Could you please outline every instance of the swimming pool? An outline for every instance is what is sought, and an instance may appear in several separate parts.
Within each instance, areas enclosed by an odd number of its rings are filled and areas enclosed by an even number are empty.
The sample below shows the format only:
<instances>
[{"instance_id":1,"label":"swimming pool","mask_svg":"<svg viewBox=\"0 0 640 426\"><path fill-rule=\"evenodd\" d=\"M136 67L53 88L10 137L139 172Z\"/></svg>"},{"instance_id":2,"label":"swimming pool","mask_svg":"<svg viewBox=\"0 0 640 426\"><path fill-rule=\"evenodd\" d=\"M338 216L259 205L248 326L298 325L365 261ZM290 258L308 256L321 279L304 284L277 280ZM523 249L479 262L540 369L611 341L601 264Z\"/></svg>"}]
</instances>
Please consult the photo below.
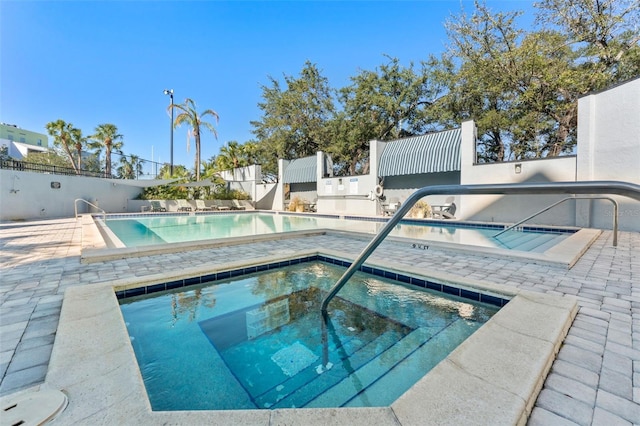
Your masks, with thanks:
<instances>
[{"instance_id":1,"label":"swimming pool","mask_svg":"<svg viewBox=\"0 0 640 426\"><path fill-rule=\"evenodd\" d=\"M344 218L316 215L299 215L245 212L233 213L163 215L112 215L106 222L106 226L125 247L137 247L161 244L262 235L309 230L326 229L373 234L377 233L387 221L383 219L351 217ZM533 253L541 253L559 243L577 230L575 229L524 227L493 237L505 226L496 224L458 223L406 219L400 222L389 236L438 242L503 249Z\"/></svg>"},{"instance_id":2,"label":"swimming pool","mask_svg":"<svg viewBox=\"0 0 640 426\"><path fill-rule=\"evenodd\" d=\"M383 277L389 273L375 269L375 275L357 273L332 304L327 323L322 322L319 306L324 294L343 272L343 268L307 257L283 268L279 264L264 266L265 271L229 279L233 271L222 274L223 280L173 291L121 299L121 309L154 411L179 410L268 409L304 407L357 407L388 406L498 311L498 307L458 297L444 298L445 294L407 286ZM393 273L394 278L426 287L428 282ZM488 298L498 305L506 303L506 299ZM156 289L169 288L177 283L166 283ZM470 297L479 298L479 292Z\"/></svg>"}]
</instances>

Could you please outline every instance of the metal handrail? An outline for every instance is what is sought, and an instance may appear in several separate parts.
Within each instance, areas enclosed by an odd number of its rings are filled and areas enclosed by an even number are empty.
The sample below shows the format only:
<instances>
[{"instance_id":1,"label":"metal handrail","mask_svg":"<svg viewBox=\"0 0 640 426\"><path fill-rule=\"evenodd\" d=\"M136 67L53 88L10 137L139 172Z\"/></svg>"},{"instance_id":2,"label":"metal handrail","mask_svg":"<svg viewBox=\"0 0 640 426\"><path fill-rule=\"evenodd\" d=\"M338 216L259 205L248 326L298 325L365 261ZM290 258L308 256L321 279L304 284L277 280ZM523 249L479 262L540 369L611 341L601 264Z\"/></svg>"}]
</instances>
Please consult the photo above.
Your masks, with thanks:
<instances>
[{"instance_id":1,"label":"metal handrail","mask_svg":"<svg viewBox=\"0 0 640 426\"><path fill-rule=\"evenodd\" d=\"M495 238L510 230L515 228L525 222L540 214L545 212L558 205L568 200L580 200L578 199L588 200L603 199L608 200L612 202L614 207L613 220L613 246L616 247L618 238L617 239L618 229L618 205L617 201L610 197L595 197L591 196L589 197L568 197L558 201L543 209L517 222L512 225L507 227L493 236Z\"/></svg>"},{"instance_id":2,"label":"metal handrail","mask_svg":"<svg viewBox=\"0 0 640 426\"><path fill-rule=\"evenodd\" d=\"M541 195L550 194L612 194L625 196L640 201L640 185L617 181L590 181L588 182L556 182L534 183L497 184L428 186L417 190L411 195L407 199L374 238L365 248L343 275L329 291L323 300L321 307L322 313L326 316L328 304L349 279L362 265L370 255L418 200L429 195L449 195L453 194L468 195L507 194Z\"/></svg>"},{"instance_id":3,"label":"metal handrail","mask_svg":"<svg viewBox=\"0 0 640 426\"><path fill-rule=\"evenodd\" d=\"M101 211L102 212L104 217L103 219L106 223L106 211L95 205L86 200L80 198L74 200L74 204L75 218L79 217L78 216L78 210L77 205L78 201L81 201L96 209Z\"/></svg>"}]
</instances>

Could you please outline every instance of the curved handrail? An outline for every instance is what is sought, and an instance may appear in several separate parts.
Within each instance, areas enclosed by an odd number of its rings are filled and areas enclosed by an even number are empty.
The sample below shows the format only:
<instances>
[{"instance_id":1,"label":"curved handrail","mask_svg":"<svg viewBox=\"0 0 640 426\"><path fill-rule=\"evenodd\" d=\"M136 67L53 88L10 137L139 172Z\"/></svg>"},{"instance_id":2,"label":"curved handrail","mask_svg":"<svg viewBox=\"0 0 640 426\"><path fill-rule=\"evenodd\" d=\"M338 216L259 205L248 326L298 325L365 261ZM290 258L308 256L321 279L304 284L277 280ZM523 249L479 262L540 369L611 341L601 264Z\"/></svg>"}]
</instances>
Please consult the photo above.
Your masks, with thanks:
<instances>
[{"instance_id":1,"label":"curved handrail","mask_svg":"<svg viewBox=\"0 0 640 426\"><path fill-rule=\"evenodd\" d=\"M322 313L326 315L328 303L358 269L417 201L428 195L449 195L453 194L468 195L507 194L541 195L550 194L612 194L626 196L640 201L640 185L617 181L591 181L587 182L555 182L533 183L497 184L428 186L417 190L411 195L407 199L374 238L365 248L343 275L329 291L323 300L321 307Z\"/></svg>"},{"instance_id":2,"label":"curved handrail","mask_svg":"<svg viewBox=\"0 0 640 426\"><path fill-rule=\"evenodd\" d=\"M102 212L104 217L104 221L106 222L106 211L95 205L86 200L80 198L74 200L74 204L75 218L79 217L78 216L78 210L77 206L78 201L81 201L96 209L101 211Z\"/></svg>"},{"instance_id":3,"label":"curved handrail","mask_svg":"<svg viewBox=\"0 0 640 426\"><path fill-rule=\"evenodd\" d=\"M591 200L602 199L611 201L613 204L613 224L612 228L613 232L613 246L617 247L618 221L618 210L619 210L617 201L610 197L601 196L597 197L590 196L588 197L570 197L564 198L529 216L507 227L501 231L492 236L493 239L516 227L538 215L545 212L562 203L569 200Z\"/></svg>"}]
</instances>

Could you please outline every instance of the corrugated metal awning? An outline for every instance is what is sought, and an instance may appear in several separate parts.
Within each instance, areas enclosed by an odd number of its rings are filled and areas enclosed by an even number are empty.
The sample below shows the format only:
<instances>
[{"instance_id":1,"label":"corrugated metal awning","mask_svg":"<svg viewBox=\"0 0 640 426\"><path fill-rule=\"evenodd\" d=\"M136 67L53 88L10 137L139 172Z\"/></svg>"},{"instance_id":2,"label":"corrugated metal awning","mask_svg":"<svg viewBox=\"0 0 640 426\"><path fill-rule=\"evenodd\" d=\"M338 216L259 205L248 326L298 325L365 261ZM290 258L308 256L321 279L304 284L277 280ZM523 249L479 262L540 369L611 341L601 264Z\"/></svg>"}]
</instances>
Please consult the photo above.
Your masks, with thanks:
<instances>
[{"instance_id":1,"label":"corrugated metal awning","mask_svg":"<svg viewBox=\"0 0 640 426\"><path fill-rule=\"evenodd\" d=\"M388 142L385 146L381 156L379 167L379 175L383 177L416 174L455 171L460 171L461 167L460 151L461 139L461 128L419 136L406 138Z\"/></svg>"},{"instance_id":2,"label":"corrugated metal awning","mask_svg":"<svg viewBox=\"0 0 640 426\"><path fill-rule=\"evenodd\" d=\"M286 183L300 183L317 182L317 157L315 156L308 157L292 160L287 166L284 171L283 182Z\"/></svg>"}]
</instances>

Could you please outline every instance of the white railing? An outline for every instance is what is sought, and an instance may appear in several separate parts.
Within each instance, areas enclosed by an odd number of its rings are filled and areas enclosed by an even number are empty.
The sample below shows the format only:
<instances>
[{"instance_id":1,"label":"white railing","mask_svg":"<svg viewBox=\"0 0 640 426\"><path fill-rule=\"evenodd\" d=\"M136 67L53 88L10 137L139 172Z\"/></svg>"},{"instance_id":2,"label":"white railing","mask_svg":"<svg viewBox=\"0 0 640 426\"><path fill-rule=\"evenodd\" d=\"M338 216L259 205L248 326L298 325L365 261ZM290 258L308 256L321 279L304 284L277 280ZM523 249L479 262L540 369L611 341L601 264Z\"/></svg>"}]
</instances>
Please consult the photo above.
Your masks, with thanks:
<instances>
[{"instance_id":1,"label":"white railing","mask_svg":"<svg viewBox=\"0 0 640 426\"><path fill-rule=\"evenodd\" d=\"M74 206L75 218L79 217L78 216L78 202L80 201L102 212L104 221L106 222L106 211L84 199L75 199L74 202Z\"/></svg>"},{"instance_id":2,"label":"white railing","mask_svg":"<svg viewBox=\"0 0 640 426\"><path fill-rule=\"evenodd\" d=\"M613 232L613 246L616 247L618 238L618 205L617 201L610 197L596 197L591 196L587 197L568 197L558 201L543 209L507 227L493 236L495 238L510 230L517 228L523 223L542 213L543 213L564 202L570 200L589 200L602 199L611 201L613 204L613 224L612 228Z\"/></svg>"}]
</instances>

